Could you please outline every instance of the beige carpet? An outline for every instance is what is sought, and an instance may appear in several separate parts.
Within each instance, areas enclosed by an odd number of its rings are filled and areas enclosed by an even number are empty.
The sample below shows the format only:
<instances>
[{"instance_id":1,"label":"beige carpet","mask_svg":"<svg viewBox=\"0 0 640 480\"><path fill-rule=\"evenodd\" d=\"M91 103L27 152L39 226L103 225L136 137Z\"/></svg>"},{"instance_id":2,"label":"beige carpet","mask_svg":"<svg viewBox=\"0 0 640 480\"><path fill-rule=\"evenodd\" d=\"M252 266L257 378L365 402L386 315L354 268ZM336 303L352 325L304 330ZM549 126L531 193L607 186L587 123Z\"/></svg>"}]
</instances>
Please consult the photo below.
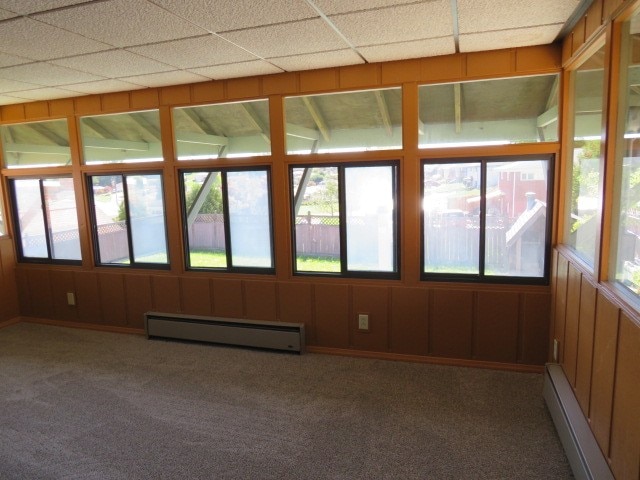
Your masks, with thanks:
<instances>
[{"instance_id":1,"label":"beige carpet","mask_svg":"<svg viewBox=\"0 0 640 480\"><path fill-rule=\"evenodd\" d=\"M573 478L541 395L542 375L336 357L314 354L299 355L145 339L141 337L20 323L0 330L0 479L462 479L562 479Z\"/></svg>"}]
</instances>

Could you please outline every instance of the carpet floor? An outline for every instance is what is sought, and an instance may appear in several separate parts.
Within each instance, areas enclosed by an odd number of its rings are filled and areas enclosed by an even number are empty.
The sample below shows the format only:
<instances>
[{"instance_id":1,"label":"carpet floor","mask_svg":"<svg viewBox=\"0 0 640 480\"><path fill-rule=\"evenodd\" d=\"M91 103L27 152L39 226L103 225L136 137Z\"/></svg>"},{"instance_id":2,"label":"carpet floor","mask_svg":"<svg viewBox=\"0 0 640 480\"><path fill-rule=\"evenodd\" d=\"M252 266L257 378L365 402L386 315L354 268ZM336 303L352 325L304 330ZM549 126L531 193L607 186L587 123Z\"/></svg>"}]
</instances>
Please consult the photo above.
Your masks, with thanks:
<instances>
[{"instance_id":1,"label":"carpet floor","mask_svg":"<svg viewBox=\"0 0 640 480\"><path fill-rule=\"evenodd\" d=\"M0 479L453 479L569 479L573 477L541 395L542 375L308 354L303 355L154 340L138 336L20 323L0 330Z\"/></svg>"}]
</instances>

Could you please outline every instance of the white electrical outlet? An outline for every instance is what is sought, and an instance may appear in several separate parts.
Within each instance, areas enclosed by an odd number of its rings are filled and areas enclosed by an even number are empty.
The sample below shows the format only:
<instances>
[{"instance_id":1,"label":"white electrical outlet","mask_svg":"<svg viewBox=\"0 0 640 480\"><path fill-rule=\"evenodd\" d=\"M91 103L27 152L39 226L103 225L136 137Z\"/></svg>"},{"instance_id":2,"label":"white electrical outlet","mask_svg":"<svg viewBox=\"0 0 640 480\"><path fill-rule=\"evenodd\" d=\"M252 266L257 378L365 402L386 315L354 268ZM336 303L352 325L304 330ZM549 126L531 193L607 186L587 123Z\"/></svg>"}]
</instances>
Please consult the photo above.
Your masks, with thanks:
<instances>
[{"instance_id":1,"label":"white electrical outlet","mask_svg":"<svg viewBox=\"0 0 640 480\"><path fill-rule=\"evenodd\" d=\"M559 352L559 341L556 339L554 339L553 342L553 360L556 364L558 362Z\"/></svg>"},{"instance_id":2,"label":"white electrical outlet","mask_svg":"<svg viewBox=\"0 0 640 480\"><path fill-rule=\"evenodd\" d=\"M361 330L369 330L369 315L367 314L358 314L358 329Z\"/></svg>"},{"instance_id":3,"label":"white electrical outlet","mask_svg":"<svg viewBox=\"0 0 640 480\"><path fill-rule=\"evenodd\" d=\"M67 302L69 306L75 306L76 303L75 298L75 294L72 292L67 292Z\"/></svg>"}]
</instances>

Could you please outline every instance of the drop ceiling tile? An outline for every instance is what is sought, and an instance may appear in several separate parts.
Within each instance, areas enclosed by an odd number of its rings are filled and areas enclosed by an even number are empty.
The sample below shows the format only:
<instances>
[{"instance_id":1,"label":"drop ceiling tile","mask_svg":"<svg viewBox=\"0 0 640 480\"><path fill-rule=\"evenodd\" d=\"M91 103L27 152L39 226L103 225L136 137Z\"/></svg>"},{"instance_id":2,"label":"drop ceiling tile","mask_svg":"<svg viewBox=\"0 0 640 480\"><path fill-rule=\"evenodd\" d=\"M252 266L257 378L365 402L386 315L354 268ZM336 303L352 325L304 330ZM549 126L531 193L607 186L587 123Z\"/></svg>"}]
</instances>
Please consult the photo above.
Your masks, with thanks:
<instances>
[{"instance_id":1,"label":"drop ceiling tile","mask_svg":"<svg viewBox=\"0 0 640 480\"><path fill-rule=\"evenodd\" d=\"M415 3L416 0L351 0L347 2L343 0L313 0L320 10L327 15L373 9L405 4L410 3Z\"/></svg>"},{"instance_id":2,"label":"drop ceiling tile","mask_svg":"<svg viewBox=\"0 0 640 480\"><path fill-rule=\"evenodd\" d=\"M0 29L0 50L23 57L35 60L45 60L104 50L108 50L109 46L52 26L24 17L3 22Z\"/></svg>"},{"instance_id":3,"label":"drop ceiling tile","mask_svg":"<svg viewBox=\"0 0 640 480\"><path fill-rule=\"evenodd\" d=\"M188 22L145 0L113 0L104 2L94 2L73 7L35 15L37 20L59 27L114 46L121 47L151 43L199 35L206 33L203 29Z\"/></svg>"},{"instance_id":4,"label":"drop ceiling tile","mask_svg":"<svg viewBox=\"0 0 640 480\"><path fill-rule=\"evenodd\" d=\"M28 63L32 63L33 60L28 59L8 54L0 52L0 68Z\"/></svg>"},{"instance_id":5,"label":"drop ceiling tile","mask_svg":"<svg viewBox=\"0 0 640 480\"><path fill-rule=\"evenodd\" d=\"M174 71L121 78L123 80L138 85L146 87L158 87L193 83L207 81L211 78L189 72L180 70Z\"/></svg>"},{"instance_id":6,"label":"drop ceiling tile","mask_svg":"<svg viewBox=\"0 0 640 480\"><path fill-rule=\"evenodd\" d=\"M546 44L553 42L563 26L563 24L552 25L539 27L533 27L520 29L504 30L493 32L476 33L459 35L459 46L461 53L519 47Z\"/></svg>"},{"instance_id":7,"label":"drop ceiling tile","mask_svg":"<svg viewBox=\"0 0 640 480\"><path fill-rule=\"evenodd\" d=\"M500 13L496 14L496 0L457 0L459 31L462 34L508 29L538 25L547 25L560 23L564 24L578 6L582 0L500 0Z\"/></svg>"},{"instance_id":8,"label":"drop ceiling tile","mask_svg":"<svg viewBox=\"0 0 640 480\"><path fill-rule=\"evenodd\" d=\"M312 19L278 25L274 25L225 33L223 37L255 54L264 58L277 57L342 49L349 46L321 19Z\"/></svg>"},{"instance_id":9,"label":"drop ceiling tile","mask_svg":"<svg viewBox=\"0 0 640 480\"><path fill-rule=\"evenodd\" d=\"M0 77L0 93L7 93L21 91L38 88L40 86L30 83L17 81L6 79Z\"/></svg>"},{"instance_id":10,"label":"drop ceiling tile","mask_svg":"<svg viewBox=\"0 0 640 480\"><path fill-rule=\"evenodd\" d=\"M296 71L307 70L348 65L360 64L364 63L363 59L355 52L349 48L343 50L315 53L275 58L270 58L269 61L279 67L286 71Z\"/></svg>"},{"instance_id":11,"label":"drop ceiling tile","mask_svg":"<svg viewBox=\"0 0 640 480\"><path fill-rule=\"evenodd\" d=\"M3 6L0 5L0 20L4 20L16 17L18 15L17 14L11 11L6 10L2 8L1 7Z\"/></svg>"},{"instance_id":12,"label":"drop ceiling tile","mask_svg":"<svg viewBox=\"0 0 640 480\"><path fill-rule=\"evenodd\" d=\"M2 95L0 93L0 105L8 105L13 104L24 103L26 99L15 97L14 96Z\"/></svg>"},{"instance_id":13,"label":"drop ceiling tile","mask_svg":"<svg viewBox=\"0 0 640 480\"><path fill-rule=\"evenodd\" d=\"M380 45L365 47L359 47L358 50L365 58L369 62L377 62L415 58L430 56L445 55L455 53L455 44L453 36L443 37L391 44Z\"/></svg>"},{"instance_id":14,"label":"drop ceiling tile","mask_svg":"<svg viewBox=\"0 0 640 480\"><path fill-rule=\"evenodd\" d=\"M297 21L318 16L317 12L303 0L217 0L213 9L211 0L151 0L156 4L184 18L213 32L227 31L278 23Z\"/></svg>"},{"instance_id":15,"label":"drop ceiling tile","mask_svg":"<svg viewBox=\"0 0 640 480\"><path fill-rule=\"evenodd\" d=\"M84 94L98 94L103 93L125 91L134 90L142 88L141 86L115 79L110 79L106 80L101 80L97 81L70 85L66 85L64 88Z\"/></svg>"},{"instance_id":16,"label":"drop ceiling tile","mask_svg":"<svg viewBox=\"0 0 640 480\"><path fill-rule=\"evenodd\" d=\"M178 40L143 46L129 48L128 50L141 55L164 62L178 68L190 68L246 61L256 59L255 56L236 46L214 35Z\"/></svg>"},{"instance_id":17,"label":"drop ceiling tile","mask_svg":"<svg viewBox=\"0 0 640 480\"><path fill-rule=\"evenodd\" d=\"M281 69L267 62L259 60L260 61L251 61L247 62L213 66L191 69L188 71L205 76L211 79L220 79L259 75L281 73Z\"/></svg>"},{"instance_id":18,"label":"drop ceiling tile","mask_svg":"<svg viewBox=\"0 0 640 480\"><path fill-rule=\"evenodd\" d=\"M17 14L23 15L50 10L76 4L87 2L89 0L0 0L0 8L8 10Z\"/></svg>"},{"instance_id":19,"label":"drop ceiling tile","mask_svg":"<svg viewBox=\"0 0 640 480\"><path fill-rule=\"evenodd\" d=\"M98 80L102 78L98 76L43 62L39 62L23 65L13 66L0 69L0 76L1 78L52 87L67 84Z\"/></svg>"},{"instance_id":20,"label":"drop ceiling tile","mask_svg":"<svg viewBox=\"0 0 640 480\"><path fill-rule=\"evenodd\" d=\"M172 67L127 51L121 50L112 50L108 51L56 60L52 62L58 65L83 71L96 75L112 78L117 78L127 76L139 75L174 70Z\"/></svg>"},{"instance_id":21,"label":"drop ceiling tile","mask_svg":"<svg viewBox=\"0 0 640 480\"><path fill-rule=\"evenodd\" d=\"M341 33L356 46L375 45L429 38L441 37L453 34L453 26L450 2L446 0L434 0L430 2L399 6L392 9L382 9L336 15L329 17Z\"/></svg>"},{"instance_id":22,"label":"drop ceiling tile","mask_svg":"<svg viewBox=\"0 0 640 480\"><path fill-rule=\"evenodd\" d=\"M58 88L46 87L48 88L42 88L18 92L15 93L16 97L19 97L23 99L32 101L45 100L60 98L77 97L78 93L74 91Z\"/></svg>"}]
</instances>

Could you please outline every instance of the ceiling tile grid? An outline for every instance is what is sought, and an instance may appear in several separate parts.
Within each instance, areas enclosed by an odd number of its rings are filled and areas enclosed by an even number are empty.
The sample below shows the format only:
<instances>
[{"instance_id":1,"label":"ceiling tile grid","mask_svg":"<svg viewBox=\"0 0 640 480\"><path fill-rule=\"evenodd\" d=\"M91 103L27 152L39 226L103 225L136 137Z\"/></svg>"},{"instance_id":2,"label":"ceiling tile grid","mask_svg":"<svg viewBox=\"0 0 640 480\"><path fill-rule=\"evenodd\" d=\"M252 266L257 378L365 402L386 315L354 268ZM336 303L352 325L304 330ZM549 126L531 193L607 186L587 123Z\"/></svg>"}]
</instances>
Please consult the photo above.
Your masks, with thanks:
<instances>
[{"instance_id":1,"label":"ceiling tile grid","mask_svg":"<svg viewBox=\"0 0 640 480\"><path fill-rule=\"evenodd\" d=\"M544 44L554 41L574 12L585 8L592 0L212 0L0 0L0 105L23 101L59 98L73 94L93 94L239 77L423 57L456 53Z\"/></svg>"}]
</instances>

